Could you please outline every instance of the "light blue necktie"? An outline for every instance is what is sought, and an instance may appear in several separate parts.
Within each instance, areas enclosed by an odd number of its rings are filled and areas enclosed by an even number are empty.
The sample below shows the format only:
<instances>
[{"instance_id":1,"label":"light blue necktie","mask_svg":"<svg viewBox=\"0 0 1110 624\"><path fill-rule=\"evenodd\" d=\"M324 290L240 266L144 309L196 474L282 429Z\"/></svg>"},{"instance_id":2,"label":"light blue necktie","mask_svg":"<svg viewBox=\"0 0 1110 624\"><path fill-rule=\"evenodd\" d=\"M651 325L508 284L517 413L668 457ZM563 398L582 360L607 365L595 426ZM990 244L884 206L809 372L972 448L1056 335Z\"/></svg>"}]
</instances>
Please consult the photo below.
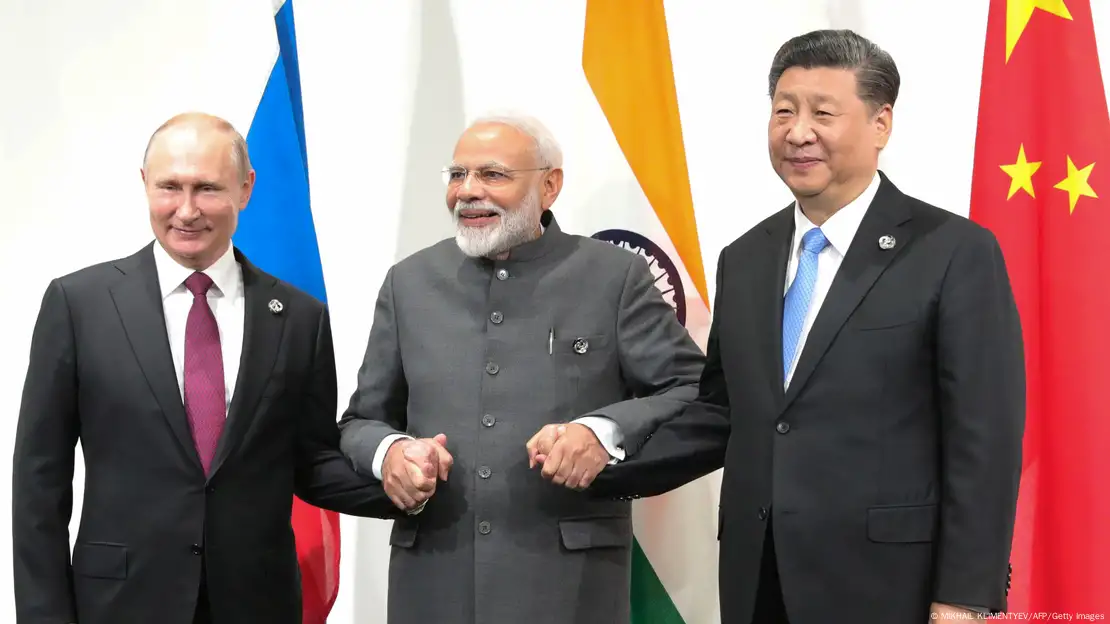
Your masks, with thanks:
<instances>
[{"instance_id":1,"label":"light blue necktie","mask_svg":"<svg viewBox=\"0 0 1110 624\"><path fill-rule=\"evenodd\" d=\"M819 253L828 245L828 241L820 228L814 228L805 233L802 239L802 251L795 278L785 296L782 327L783 365L784 379L786 379L792 364L813 293L817 275Z\"/></svg>"}]
</instances>

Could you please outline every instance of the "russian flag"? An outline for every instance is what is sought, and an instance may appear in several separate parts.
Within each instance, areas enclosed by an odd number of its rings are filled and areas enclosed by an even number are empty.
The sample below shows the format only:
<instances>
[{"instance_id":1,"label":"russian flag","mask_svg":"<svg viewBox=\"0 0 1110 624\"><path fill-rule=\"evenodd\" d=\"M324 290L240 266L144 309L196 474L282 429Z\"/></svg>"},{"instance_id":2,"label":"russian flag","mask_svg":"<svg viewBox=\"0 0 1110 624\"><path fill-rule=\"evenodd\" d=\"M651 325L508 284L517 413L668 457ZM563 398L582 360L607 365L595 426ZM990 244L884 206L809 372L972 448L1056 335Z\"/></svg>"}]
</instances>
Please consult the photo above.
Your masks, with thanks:
<instances>
[{"instance_id":1,"label":"russian flag","mask_svg":"<svg viewBox=\"0 0 1110 624\"><path fill-rule=\"evenodd\" d=\"M278 44L277 57L247 135L247 142L257 179L248 210L241 213L233 243L260 268L326 302L323 274L310 204L308 167L292 0L275 0L275 22ZM336 513L319 509L295 498L292 520L301 572L305 624L324 624L338 594L340 551L339 519Z\"/></svg>"}]
</instances>

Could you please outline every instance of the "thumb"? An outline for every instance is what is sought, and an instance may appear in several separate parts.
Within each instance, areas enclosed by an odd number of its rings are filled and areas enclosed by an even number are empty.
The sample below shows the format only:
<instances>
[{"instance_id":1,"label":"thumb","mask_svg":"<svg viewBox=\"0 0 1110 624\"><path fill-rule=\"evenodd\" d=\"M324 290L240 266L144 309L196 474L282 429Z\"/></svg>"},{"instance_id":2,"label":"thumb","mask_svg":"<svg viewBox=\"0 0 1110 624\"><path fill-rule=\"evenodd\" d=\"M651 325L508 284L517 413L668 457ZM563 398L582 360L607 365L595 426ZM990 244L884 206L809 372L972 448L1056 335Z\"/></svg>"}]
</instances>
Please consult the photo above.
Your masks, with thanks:
<instances>
[{"instance_id":1,"label":"thumb","mask_svg":"<svg viewBox=\"0 0 1110 624\"><path fill-rule=\"evenodd\" d=\"M434 491L435 483L435 467L430 463L407 462L406 468L410 482L419 490L424 491Z\"/></svg>"},{"instance_id":2,"label":"thumb","mask_svg":"<svg viewBox=\"0 0 1110 624\"><path fill-rule=\"evenodd\" d=\"M437 455L438 472L440 480L447 481L450 469L453 465L453 457L446 448L447 438L446 434L440 433L433 437L434 449Z\"/></svg>"},{"instance_id":3,"label":"thumb","mask_svg":"<svg viewBox=\"0 0 1110 624\"><path fill-rule=\"evenodd\" d=\"M530 468L538 464L542 464L547 455L549 455L564 427L550 424L543 427L529 442L528 447L530 458Z\"/></svg>"}]
</instances>

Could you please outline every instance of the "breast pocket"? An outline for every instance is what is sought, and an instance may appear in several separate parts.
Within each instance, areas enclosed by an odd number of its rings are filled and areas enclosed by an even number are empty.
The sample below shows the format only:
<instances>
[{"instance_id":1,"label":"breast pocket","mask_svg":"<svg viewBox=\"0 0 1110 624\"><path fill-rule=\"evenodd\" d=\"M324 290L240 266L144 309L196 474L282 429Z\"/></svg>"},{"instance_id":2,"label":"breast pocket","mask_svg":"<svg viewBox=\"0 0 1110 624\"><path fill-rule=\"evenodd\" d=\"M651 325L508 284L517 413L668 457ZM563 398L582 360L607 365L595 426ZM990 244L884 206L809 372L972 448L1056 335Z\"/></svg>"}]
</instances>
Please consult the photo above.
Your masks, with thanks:
<instances>
[{"instance_id":1,"label":"breast pocket","mask_svg":"<svg viewBox=\"0 0 1110 624\"><path fill-rule=\"evenodd\" d=\"M859 310L852 318L851 327L857 331L866 332L872 332L880 330L890 330L910 326L918 322L922 315L921 310L908 307L898 307L879 309L879 305Z\"/></svg>"},{"instance_id":2,"label":"breast pocket","mask_svg":"<svg viewBox=\"0 0 1110 624\"><path fill-rule=\"evenodd\" d=\"M562 404L570 406L573 417L614 402L619 384L615 383L619 369L609 335L597 333L567 334L562 338L553 340L552 351L553 374L559 382L559 391L565 395L558 398Z\"/></svg>"}]
</instances>

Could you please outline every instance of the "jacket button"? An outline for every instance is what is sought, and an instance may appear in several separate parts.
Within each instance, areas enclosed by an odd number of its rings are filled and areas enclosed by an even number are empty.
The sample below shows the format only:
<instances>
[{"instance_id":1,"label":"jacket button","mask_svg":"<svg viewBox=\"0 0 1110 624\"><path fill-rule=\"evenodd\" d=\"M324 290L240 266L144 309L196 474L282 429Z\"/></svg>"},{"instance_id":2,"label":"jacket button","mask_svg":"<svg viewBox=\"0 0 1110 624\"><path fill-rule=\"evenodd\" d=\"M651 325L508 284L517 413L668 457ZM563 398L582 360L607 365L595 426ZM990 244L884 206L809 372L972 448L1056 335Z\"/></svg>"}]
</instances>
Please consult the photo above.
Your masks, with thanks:
<instances>
[{"instance_id":1,"label":"jacket button","mask_svg":"<svg viewBox=\"0 0 1110 624\"><path fill-rule=\"evenodd\" d=\"M193 544L191 547L191 551L193 555L199 556L203 554L203 547L198 544Z\"/></svg>"},{"instance_id":2,"label":"jacket button","mask_svg":"<svg viewBox=\"0 0 1110 624\"><path fill-rule=\"evenodd\" d=\"M481 420L483 426L488 427L492 427L496 422L495 417L489 414L485 414Z\"/></svg>"},{"instance_id":3,"label":"jacket button","mask_svg":"<svg viewBox=\"0 0 1110 624\"><path fill-rule=\"evenodd\" d=\"M481 466L478 470L478 474L480 478L484 479L488 479L492 473L491 469L487 466Z\"/></svg>"},{"instance_id":4,"label":"jacket button","mask_svg":"<svg viewBox=\"0 0 1110 624\"><path fill-rule=\"evenodd\" d=\"M485 368L486 372L491 375L496 375L499 371L499 367L496 363L492 362L488 362Z\"/></svg>"},{"instance_id":5,"label":"jacket button","mask_svg":"<svg viewBox=\"0 0 1110 624\"><path fill-rule=\"evenodd\" d=\"M789 423L783 421L776 424L776 431L781 434L786 434L790 429Z\"/></svg>"},{"instance_id":6,"label":"jacket button","mask_svg":"<svg viewBox=\"0 0 1110 624\"><path fill-rule=\"evenodd\" d=\"M761 507L758 512L758 517L760 521L766 520L766 519L768 515L768 509L765 507Z\"/></svg>"},{"instance_id":7,"label":"jacket button","mask_svg":"<svg viewBox=\"0 0 1110 624\"><path fill-rule=\"evenodd\" d=\"M491 524L487 521L481 521L478 525L478 530L480 534L484 535L488 535L491 531Z\"/></svg>"},{"instance_id":8,"label":"jacket button","mask_svg":"<svg viewBox=\"0 0 1110 624\"><path fill-rule=\"evenodd\" d=\"M503 320L503 314L499 311L495 311L491 313L490 318L491 322L495 324L500 324Z\"/></svg>"},{"instance_id":9,"label":"jacket button","mask_svg":"<svg viewBox=\"0 0 1110 624\"><path fill-rule=\"evenodd\" d=\"M499 269L496 273L497 279L501 281L507 280L509 277L509 272L505 269Z\"/></svg>"}]
</instances>

